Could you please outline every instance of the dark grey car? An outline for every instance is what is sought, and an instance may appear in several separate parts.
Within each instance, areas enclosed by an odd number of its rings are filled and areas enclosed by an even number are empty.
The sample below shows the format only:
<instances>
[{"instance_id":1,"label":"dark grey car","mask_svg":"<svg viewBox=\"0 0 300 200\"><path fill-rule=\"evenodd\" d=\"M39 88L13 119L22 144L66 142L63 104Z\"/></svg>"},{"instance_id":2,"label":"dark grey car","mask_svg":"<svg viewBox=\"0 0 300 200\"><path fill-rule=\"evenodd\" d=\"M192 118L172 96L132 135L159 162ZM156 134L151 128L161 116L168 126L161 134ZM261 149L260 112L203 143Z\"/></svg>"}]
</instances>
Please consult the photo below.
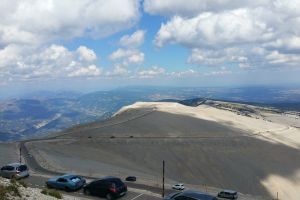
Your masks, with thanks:
<instances>
[{"instance_id":1,"label":"dark grey car","mask_svg":"<svg viewBox=\"0 0 300 200\"><path fill-rule=\"evenodd\" d=\"M222 190L222 191L218 193L218 197L220 198L229 199L235 200L238 199L238 193L236 191L228 190Z\"/></svg>"},{"instance_id":2,"label":"dark grey car","mask_svg":"<svg viewBox=\"0 0 300 200\"><path fill-rule=\"evenodd\" d=\"M13 178L17 179L24 178L29 176L29 170L27 166L23 164L17 163L13 163L3 166L0 170L0 174L2 177L11 179Z\"/></svg>"},{"instance_id":3,"label":"dark grey car","mask_svg":"<svg viewBox=\"0 0 300 200\"><path fill-rule=\"evenodd\" d=\"M216 200L218 199L214 196L210 195L211 194L195 191L184 191L186 192L173 193L165 197L164 200Z\"/></svg>"}]
</instances>

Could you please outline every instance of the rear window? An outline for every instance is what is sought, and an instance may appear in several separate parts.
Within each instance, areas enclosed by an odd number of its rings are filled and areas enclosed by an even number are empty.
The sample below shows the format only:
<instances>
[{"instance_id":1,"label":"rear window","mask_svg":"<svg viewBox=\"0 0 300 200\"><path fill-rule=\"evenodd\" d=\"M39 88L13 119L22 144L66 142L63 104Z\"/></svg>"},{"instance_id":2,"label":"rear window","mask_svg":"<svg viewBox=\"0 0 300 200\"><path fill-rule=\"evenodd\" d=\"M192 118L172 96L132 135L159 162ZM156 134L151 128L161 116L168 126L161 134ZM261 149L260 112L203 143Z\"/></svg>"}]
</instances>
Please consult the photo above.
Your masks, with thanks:
<instances>
[{"instance_id":1,"label":"rear window","mask_svg":"<svg viewBox=\"0 0 300 200\"><path fill-rule=\"evenodd\" d=\"M27 166L26 165L22 165L18 167L17 170L22 172L27 170Z\"/></svg>"},{"instance_id":2,"label":"rear window","mask_svg":"<svg viewBox=\"0 0 300 200\"><path fill-rule=\"evenodd\" d=\"M12 166L5 166L1 168L1 170L12 171L16 169Z\"/></svg>"},{"instance_id":3,"label":"rear window","mask_svg":"<svg viewBox=\"0 0 300 200\"><path fill-rule=\"evenodd\" d=\"M114 183L116 187L120 187L125 185L124 184L120 179L113 179L109 181L112 183Z\"/></svg>"},{"instance_id":4,"label":"rear window","mask_svg":"<svg viewBox=\"0 0 300 200\"><path fill-rule=\"evenodd\" d=\"M75 183L82 181L81 180L81 178L79 177L72 177L70 180Z\"/></svg>"}]
</instances>

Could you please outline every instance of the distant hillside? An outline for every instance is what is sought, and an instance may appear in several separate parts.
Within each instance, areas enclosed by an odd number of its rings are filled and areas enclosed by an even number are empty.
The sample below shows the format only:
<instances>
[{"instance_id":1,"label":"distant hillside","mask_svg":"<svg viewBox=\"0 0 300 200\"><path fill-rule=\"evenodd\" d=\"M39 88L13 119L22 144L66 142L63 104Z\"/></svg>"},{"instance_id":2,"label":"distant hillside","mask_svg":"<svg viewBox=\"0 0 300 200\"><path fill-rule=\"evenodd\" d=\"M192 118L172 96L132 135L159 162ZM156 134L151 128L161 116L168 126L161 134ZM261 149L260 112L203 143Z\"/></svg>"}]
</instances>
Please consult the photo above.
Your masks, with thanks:
<instances>
[{"instance_id":1,"label":"distant hillside","mask_svg":"<svg viewBox=\"0 0 300 200\"><path fill-rule=\"evenodd\" d=\"M198 88L182 87L178 88L174 87L128 87L107 91L102 91L85 94L65 91L61 92L46 92L48 91L37 92L25 95L21 98L10 99L4 101L0 101L0 129L2 133L0 135L0 140L14 140L34 136L39 136L53 132L57 132L75 125L106 119L122 107L140 101L155 101L178 102L184 105L192 106L196 106L205 102L204 99L217 99L234 102L252 102L253 105L272 106L285 110L300 110L300 93L297 89L267 88Z\"/></svg>"}]
</instances>

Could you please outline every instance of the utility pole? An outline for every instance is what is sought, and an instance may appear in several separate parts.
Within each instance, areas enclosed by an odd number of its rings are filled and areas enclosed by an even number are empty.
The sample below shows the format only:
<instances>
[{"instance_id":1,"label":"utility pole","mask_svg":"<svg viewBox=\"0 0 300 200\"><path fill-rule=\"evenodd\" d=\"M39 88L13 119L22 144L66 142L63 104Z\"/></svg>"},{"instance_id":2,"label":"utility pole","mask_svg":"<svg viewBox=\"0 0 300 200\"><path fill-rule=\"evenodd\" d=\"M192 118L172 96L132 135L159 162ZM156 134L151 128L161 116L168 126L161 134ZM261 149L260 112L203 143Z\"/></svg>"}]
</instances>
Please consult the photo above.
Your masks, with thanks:
<instances>
[{"instance_id":1,"label":"utility pole","mask_svg":"<svg viewBox=\"0 0 300 200\"><path fill-rule=\"evenodd\" d=\"M20 145L19 152L19 157L20 155L19 159L20 165L22 162L22 150Z\"/></svg>"},{"instance_id":2,"label":"utility pole","mask_svg":"<svg viewBox=\"0 0 300 200\"><path fill-rule=\"evenodd\" d=\"M165 191L165 162L163 159L163 177L162 190L162 196L164 199Z\"/></svg>"}]
</instances>

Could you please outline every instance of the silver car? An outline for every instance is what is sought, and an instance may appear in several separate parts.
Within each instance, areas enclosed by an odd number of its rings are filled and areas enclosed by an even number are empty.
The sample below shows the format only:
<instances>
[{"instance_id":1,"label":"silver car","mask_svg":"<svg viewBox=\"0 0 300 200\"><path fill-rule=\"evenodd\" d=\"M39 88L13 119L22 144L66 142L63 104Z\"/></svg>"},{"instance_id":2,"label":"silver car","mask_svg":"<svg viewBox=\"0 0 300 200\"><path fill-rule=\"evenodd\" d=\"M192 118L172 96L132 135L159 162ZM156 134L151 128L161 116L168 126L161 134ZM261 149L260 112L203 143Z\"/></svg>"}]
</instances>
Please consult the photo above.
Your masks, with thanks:
<instances>
[{"instance_id":1,"label":"silver car","mask_svg":"<svg viewBox=\"0 0 300 200\"><path fill-rule=\"evenodd\" d=\"M24 178L29 176L29 170L27 166L23 164L17 163L11 163L13 164L9 164L2 167L0 171L0 175L5 178L13 179L19 179Z\"/></svg>"}]
</instances>

